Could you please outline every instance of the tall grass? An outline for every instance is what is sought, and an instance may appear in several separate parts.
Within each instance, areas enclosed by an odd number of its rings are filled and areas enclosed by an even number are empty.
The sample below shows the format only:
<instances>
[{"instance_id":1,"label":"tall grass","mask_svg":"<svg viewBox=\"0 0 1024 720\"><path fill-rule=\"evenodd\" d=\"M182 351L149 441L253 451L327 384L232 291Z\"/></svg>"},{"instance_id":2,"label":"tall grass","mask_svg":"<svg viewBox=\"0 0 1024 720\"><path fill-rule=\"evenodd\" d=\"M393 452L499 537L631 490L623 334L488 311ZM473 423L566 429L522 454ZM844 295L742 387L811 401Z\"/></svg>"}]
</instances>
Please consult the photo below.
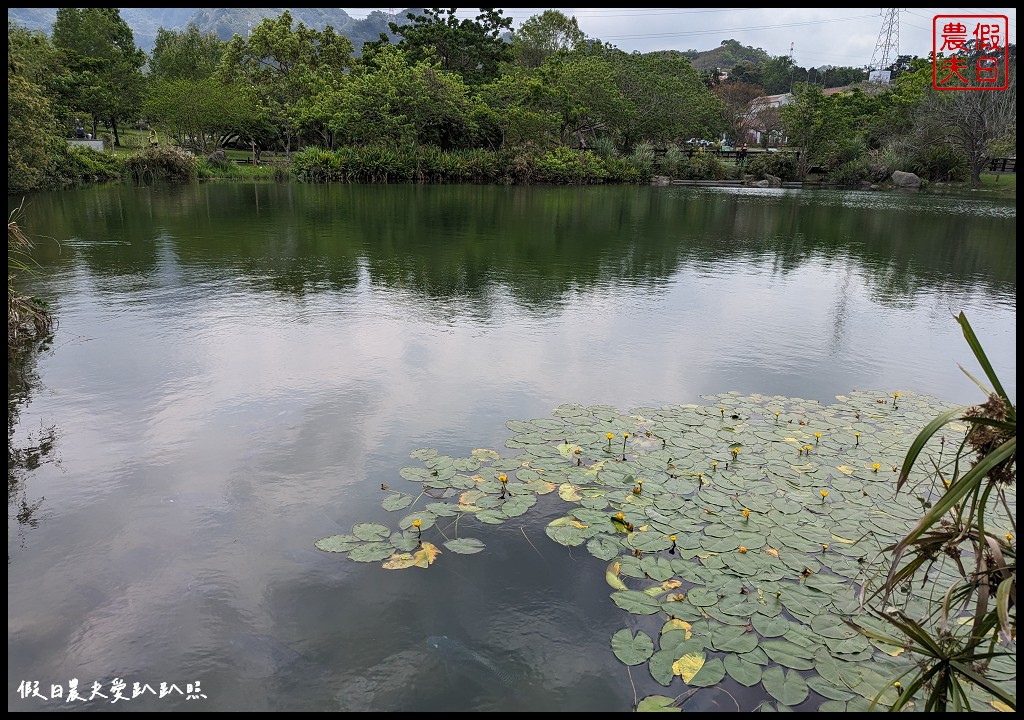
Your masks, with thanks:
<instances>
[{"instance_id":1,"label":"tall grass","mask_svg":"<svg viewBox=\"0 0 1024 720\"><path fill-rule=\"evenodd\" d=\"M8 232L8 345L9 355L28 341L42 339L52 334L55 324L52 314L47 304L41 299L23 294L15 288L16 277L32 272L32 261L29 254L33 246L32 242L22 230L17 221L21 210L20 206L9 215Z\"/></svg>"}]
</instances>

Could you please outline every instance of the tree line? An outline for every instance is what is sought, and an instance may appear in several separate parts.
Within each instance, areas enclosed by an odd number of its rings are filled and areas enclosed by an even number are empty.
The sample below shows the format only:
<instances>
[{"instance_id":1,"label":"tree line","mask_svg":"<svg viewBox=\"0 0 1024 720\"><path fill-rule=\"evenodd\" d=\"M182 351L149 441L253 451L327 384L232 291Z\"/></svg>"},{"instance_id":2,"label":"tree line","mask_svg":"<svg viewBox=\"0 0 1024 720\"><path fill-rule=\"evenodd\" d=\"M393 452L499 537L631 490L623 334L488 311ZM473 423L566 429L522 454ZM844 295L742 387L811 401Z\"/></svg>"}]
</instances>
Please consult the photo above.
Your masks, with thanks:
<instances>
[{"instance_id":1,"label":"tree line","mask_svg":"<svg viewBox=\"0 0 1024 720\"><path fill-rule=\"evenodd\" d=\"M486 151L505 155L567 157L566 152L594 154L599 159L630 158L639 171L623 175L636 180L659 170L655 158L693 138L746 140L750 129L799 149L801 162L789 172L798 177L813 166L840 181L875 180L897 168L934 180L977 179L984 158L1015 146L1015 82L1012 109L952 107L958 102L991 100L1000 93L940 93L931 88L931 61L901 56L894 83L886 87L853 86L851 91L827 96L822 86L858 76L854 68L798 69L788 57L770 58L759 67L745 59L727 75L697 71L685 52L629 53L582 33L575 18L551 9L529 18L516 31L501 9L484 8L473 18L457 18L454 9L426 9L390 26L394 41L385 35L359 49L329 26L321 31L296 22L287 10L226 42L191 25L180 31L160 29L151 54L136 47L131 30L115 8L59 8L51 35L9 24L9 192L58 185L70 175L62 164L87 162L63 141L76 118L118 147L124 127L144 122L159 128L162 137L201 156L224 146L277 150L289 155L302 148L331 153L342 149L386 147L398 153ZM785 86L792 90L794 100L773 112L750 113L750 100ZM977 137L978 111L985 116L983 137Z\"/></svg>"}]
</instances>

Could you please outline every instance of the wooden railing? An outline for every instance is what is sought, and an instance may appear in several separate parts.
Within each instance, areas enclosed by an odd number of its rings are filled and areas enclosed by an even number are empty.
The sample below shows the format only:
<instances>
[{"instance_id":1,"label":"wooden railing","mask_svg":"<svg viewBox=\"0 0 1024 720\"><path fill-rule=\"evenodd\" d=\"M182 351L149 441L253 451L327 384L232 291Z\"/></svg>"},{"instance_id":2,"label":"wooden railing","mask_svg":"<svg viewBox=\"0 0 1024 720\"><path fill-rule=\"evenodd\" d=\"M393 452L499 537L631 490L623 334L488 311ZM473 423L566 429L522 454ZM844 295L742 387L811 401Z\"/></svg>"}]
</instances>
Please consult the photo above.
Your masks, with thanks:
<instances>
[{"instance_id":1,"label":"wooden railing","mask_svg":"<svg viewBox=\"0 0 1024 720\"><path fill-rule=\"evenodd\" d=\"M985 171L995 173L1015 173L1015 157L1005 157L1001 158L994 158L990 159L986 166Z\"/></svg>"}]
</instances>

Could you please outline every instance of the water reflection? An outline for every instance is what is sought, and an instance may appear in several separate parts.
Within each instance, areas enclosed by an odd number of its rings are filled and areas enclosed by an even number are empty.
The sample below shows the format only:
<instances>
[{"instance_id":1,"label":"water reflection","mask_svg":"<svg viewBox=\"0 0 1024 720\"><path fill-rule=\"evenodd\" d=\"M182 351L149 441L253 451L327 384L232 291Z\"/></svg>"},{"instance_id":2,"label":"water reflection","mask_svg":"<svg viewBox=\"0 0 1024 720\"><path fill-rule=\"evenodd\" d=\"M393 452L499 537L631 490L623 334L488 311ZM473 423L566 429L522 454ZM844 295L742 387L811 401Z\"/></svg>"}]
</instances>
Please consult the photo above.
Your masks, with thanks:
<instances>
[{"instance_id":1,"label":"water reflection","mask_svg":"<svg viewBox=\"0 0 1024 720\"><path fill-rule=\"evenodd\" d=\"M23 428L20 423L22 411L28 405L39 388L40 381L36 367L39 353L47 351L49 344L48 340L8 347L8 526L16 526L19 542L24 546L26 530L38 527L45 497L40 496L29 488L29 478L44 462L59 466L60 460L56 453L59 436L56 424L41 424L37 427Z\"/></svg>"},{"instance_id":2,"label":"water reflection","mask_svg":"<svg viewBox=\"0 0 1024 720\"><path fill-rule=\"evenodd\" d=\"M91 195L86 207L55 195L37 195L28 207L29 220L44 216L65 250L80 258L93 278L116 277L112 292L156 290L199 281L245 283L249 288L303 296L354 290L365 271L372 287L385 288L426 307L444 299L455 299L474 317L490 316L499 282L516 302L533 312L545 313L573 292L612 284L656 289L686 265L697 271L765 264L779 280L812 264L855 266L881 302L898 302L919 292L959 290L1004 292L1015 284L1016 246L1007 239L1015 217L1015 206L932 197L866 193L775 191L771 194L715 189L581 188L563 189L403 186L385 188L232 184L166 189L102 188L80 191ZM53 256L62 251L52 245L41 254Z\"/></svg>"},{"instance_id":3,"label":"water reflection","mask_svg":"<svg viewBox=\"0 0 1024 720\"><path fill-rule=\"evenodd\" d=\"M72 677L108 682L114 675L149 683L202 681L212 709L449 710L630 709L635 697L665 691L651 677L631 677L609 650L609 637L627 621L609 599L601 561L548 543L543 524L559 512L555 496L520 522L471 529L489 548L478 555L445 558L427 571L394 572L313 551L312 542L365 521L396 522L381 506L384 486L411 488L398 472L420 446L463 458L477 447L505 451L506 420L541 417L565 401L628 408L697 401L700 393L734 390L826 400L853 389L916 389L956 401L975 402L978 390L955 365L972 361L951 315L964 308L1011 393L1015 394L1015 206L902 195L661 188L392 187L212 184L186 188L100 188L35 196L26 204L25 225L58 241L36 248L42 271L31 290L58 308L57 351L38 356L34 380L9 384L9 456L24 461L9 496L9 678L58 683ZM470 683L453 690L423 638L453 636L486 658L507 660L530 683L512 695ZM701 693L686 709L730 710L724 694ZM746 711L757 706L753 692L729 686ZM195 709L183 702L144 705L143 709ZM10 709L53 709L61 705L26 705L15 698Z\"/></svg>"}]
</instances>

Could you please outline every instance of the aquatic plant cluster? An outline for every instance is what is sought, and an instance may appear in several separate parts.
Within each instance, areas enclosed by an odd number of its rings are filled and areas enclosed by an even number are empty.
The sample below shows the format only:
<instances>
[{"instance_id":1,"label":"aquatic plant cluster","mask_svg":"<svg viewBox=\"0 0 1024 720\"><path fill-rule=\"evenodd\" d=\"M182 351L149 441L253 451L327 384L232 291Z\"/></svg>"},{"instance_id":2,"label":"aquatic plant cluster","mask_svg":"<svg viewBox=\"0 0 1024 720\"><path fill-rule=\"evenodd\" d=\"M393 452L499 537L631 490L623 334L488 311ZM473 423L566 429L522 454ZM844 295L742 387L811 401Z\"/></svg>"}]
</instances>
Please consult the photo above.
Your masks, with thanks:
<instances>
[{"instance_id":1,"label":"aquatic plant cluster","mask_svg":"<svg viewBox=\"0 0 1024 720\"><path fill-rule=\"evenodd\" d=\"M657 683L683 692L716 686L726 678L770 696L758 710L785 710L817 700L823 712L859 711L893 704L905 690L899 680L915 670L917 658L903 646L883 642L851 626L889 632L881 620L864 611L863 601L890 571L887 549L901 540L945 489L931 470L954 461L952 450L969 428L955 420L934 434L910 472L908 486L897 492L897 482L907 450L925 424L952 406L918 393L853 392L828 405L803 399L730 393L702 398L708 403L633 409L625 414L610 406L561 405L550 418L509 422L508 456L483 448L459 459L424 448L411 453L423 466L401 468L400 475L418 486L417 492L392 492L382 503L387 511L405 511L396 531L377 523L356 524L351 533L323 538L315 546L363 562L383 561L384 568L429 567L444 551L423 538L432 527L452 554L484 551L484 541L460 534L471 522L496 525L526 514L541 496L557 492L567 511L544 528L550 540L568 547L581 546L607 564L605 574L614 604L639 618L611 635L611 651L628 667L644 665ZM887 601L910 617L927 618L958 576L955 556L938 556L927 573L927 581L903 584ZM1013 689L1016 676L1013 653L993 658L987 669L990 680ZM639 699L637 710L678 710L679 692ZM973 685L971 703L999 708L1000 701ZM950 633L971 617L972 607L954 610ZM996 536L1013 543L1009 526Z\"/></svg>"}]
</instances>

